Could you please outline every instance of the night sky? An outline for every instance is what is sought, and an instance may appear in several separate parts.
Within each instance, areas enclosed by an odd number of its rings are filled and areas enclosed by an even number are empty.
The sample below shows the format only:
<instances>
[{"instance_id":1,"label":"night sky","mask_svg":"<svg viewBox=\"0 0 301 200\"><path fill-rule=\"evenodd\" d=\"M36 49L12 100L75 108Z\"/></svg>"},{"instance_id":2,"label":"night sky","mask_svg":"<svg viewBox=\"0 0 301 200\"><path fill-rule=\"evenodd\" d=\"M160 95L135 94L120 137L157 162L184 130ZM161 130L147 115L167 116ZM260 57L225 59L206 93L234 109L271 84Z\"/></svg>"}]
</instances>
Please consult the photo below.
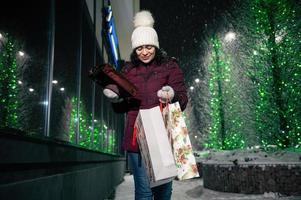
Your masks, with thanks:
<instances>
[{"instance_id":1,"label":"night sky","mask_svg":"<svg viewBox=\"0 0 301 200\"><path fill-rule=\"evenodd\" d=\"M155 28L157 31L159 37L160 47L167 51L168 54L181 60L182 59L199 55L203 51L201 43L202 43L202 37L205 33L207 28L216 24L220 19L222 15L227 9L231 9L234 0L183 0L172 0L174 1L166 0L141 0L140 7L147 10L151 11L155 20Z\"/></svg>"}]
</instances>

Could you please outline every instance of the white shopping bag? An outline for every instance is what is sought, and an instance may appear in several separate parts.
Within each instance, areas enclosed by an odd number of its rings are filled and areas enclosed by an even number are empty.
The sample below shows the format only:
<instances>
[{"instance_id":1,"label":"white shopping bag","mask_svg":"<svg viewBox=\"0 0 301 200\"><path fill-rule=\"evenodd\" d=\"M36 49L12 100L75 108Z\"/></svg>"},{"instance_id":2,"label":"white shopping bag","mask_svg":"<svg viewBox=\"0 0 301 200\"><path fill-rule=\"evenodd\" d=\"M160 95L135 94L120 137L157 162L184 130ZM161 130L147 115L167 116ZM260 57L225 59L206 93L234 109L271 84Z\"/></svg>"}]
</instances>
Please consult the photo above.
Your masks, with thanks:
<instances>
[{"instance_id":1,"label":"white shopping bag","mask_svg":"<svg viewBox=\"0 0 301 200\"><path fill-rule=\"evenodd\" d=\"M177 175L177 170L170 143L169 142L166 127L165 129L163 118L159 106L149 109L141 109L136 119L134 130L134 136L137 135L137 139L142 159L145 165L149 179L150 183L150 187L154 187L168 182L174 179Z\"/></svg>"}]
</instances>

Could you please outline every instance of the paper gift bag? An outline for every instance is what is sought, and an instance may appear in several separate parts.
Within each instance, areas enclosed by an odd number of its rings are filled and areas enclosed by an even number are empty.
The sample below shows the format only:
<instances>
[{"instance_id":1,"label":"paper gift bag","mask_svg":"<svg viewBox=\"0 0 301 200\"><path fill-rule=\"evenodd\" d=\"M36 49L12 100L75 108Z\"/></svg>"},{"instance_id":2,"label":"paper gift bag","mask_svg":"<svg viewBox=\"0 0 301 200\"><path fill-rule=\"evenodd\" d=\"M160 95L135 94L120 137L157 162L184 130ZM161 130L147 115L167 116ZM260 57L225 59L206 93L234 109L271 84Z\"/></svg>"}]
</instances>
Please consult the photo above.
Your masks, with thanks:
<instances>
[{"instance_id":1,"label":"paper gift bag","mask_svg":"<svg viewBox=\"0 0 301 200\"><path fill-rule=\"evenodd\" d=\"M151 188L168 182L174 179L177 175L177 170L174 159L171 146L168 140L167 133L159 106L153 108L149 109L141 109L136 119L134 129L134 139L135 137L135 130L137 134L137 139L142 159L145 165Z\"/></svg>"},{"instance_id":2,"label":"paper gift bag","mask_svg":"<svg viewBox=\"0 0 301 200\"><path fill-rule=\"evenodd\" d=\"M117 86L116 90L114 87L109 88L122 97L135 97L137 94L138 88L137 90L136 86L129 81L120 73L115 70L111 65L107 64L102 64L104 65L97 65L90 70L89 73L89 77L98 84L103 87L105 87L109 85L115 85Z\"/></svg>"},{"instance_id":3,"label":"paper gift bag","mask_svg":"<svg viewBox=\"0 0 301 200\"><path fill-rule=\"evenodd\" d=\"M163 115L166 127L169 135L171 135L172 147L173 153L175 160L177 168L177 178L180 180L191 179L189 178L199 177L198 171L190 140L188 133L188 131L182 111L178 102L172 104L168 104L163 110Z\"/></svg>"}]
</instances>

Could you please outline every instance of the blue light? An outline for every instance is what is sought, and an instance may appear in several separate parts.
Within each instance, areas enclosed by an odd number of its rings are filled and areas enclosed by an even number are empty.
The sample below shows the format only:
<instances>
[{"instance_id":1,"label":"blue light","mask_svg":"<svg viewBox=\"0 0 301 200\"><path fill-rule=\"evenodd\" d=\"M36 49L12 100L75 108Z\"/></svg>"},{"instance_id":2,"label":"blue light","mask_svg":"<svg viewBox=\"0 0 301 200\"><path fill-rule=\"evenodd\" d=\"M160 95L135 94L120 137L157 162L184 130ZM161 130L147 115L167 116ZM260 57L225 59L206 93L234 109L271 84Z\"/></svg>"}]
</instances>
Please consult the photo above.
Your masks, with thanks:
<instances>
[{"instance_id":1,"label":"blue light","mask_svg":"<svg viewBox=\"0 0 301 200\"><path fill-rule=\"evenodd\" d=\"M102 27L106 30L105 31L106 38L109 44L109 52L113 59L113 63L117 71L121 67L118 65L119 55L119 44L115 26L114 19L111 6L109 6L105 8L106 18L106 27Z\"/></svg>"}]
</instances>

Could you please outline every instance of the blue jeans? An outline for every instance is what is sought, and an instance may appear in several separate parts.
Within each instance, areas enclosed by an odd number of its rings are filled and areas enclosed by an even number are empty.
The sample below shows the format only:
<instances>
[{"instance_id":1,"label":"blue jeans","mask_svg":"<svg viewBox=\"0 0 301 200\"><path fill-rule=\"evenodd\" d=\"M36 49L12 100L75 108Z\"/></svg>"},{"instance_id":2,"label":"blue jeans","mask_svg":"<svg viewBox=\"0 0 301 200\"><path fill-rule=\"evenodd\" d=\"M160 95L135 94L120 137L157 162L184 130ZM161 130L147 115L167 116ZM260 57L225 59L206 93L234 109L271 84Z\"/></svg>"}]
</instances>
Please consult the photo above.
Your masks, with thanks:
<instances>
[{"instance_id":1,"label":"blue jeans","mask_svg":"<svg viewBox=\"0 0 301 200\"><path fill-rule=\"evenodd\" d=\"M141 159L141 157L139 153L134 153L128 152L128 161L134 177L135 189L135 200L169 200L171 199L172 191L172 181L162 185L156 187L150 188L149 184L148 179L144 165Z\"/></svg>"}]
</instances>

